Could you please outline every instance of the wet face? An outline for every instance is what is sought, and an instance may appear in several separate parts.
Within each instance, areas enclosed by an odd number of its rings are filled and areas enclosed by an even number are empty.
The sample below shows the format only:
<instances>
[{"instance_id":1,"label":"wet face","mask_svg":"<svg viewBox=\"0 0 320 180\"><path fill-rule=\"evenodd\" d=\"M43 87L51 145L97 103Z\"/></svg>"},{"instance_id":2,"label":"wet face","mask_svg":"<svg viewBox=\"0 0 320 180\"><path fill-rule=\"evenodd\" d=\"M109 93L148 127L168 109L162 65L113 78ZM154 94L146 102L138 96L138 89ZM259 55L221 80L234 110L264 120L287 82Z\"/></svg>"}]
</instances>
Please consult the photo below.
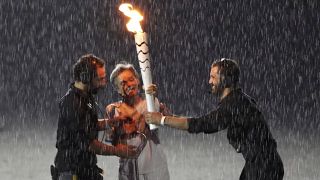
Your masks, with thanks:
<instances>
[{"instance_id":1,"label":"wet face","mask_svg":"<svg viewBox=\"0 0 320 180\"><path fill-rule=\"evenodd\" d=\"M218 94L222 91L220 83L220 78L219 67L217 66L213 66L211 69L210 74L209 83L211 86L211 92L214 94Z\"/></svg>"},{"instance_id":2,"label":"wet face","mask_svg":"<svg viewBox=\"0 0 320 180\"><path fill-rule=\"evenodd\" d=\"M116 79L116 84L118 92L121 96L132 97L136 96L139 92L139 87L140 81L130 69L126 69L119 74Z\"/></svg>"},{"instance_id":3,"label":"wet face","mask_svg":"<svg viewBox=\"0 0 320 180\"><path fill-rule=\"evenodd\" d=\"M106 76L105 66L101 67L98 67L97 70L97 77L93 78L92 82L93 90L96 91L99 89L101 89L105 87L107 83Z\"/></svg>"}]
</instances>

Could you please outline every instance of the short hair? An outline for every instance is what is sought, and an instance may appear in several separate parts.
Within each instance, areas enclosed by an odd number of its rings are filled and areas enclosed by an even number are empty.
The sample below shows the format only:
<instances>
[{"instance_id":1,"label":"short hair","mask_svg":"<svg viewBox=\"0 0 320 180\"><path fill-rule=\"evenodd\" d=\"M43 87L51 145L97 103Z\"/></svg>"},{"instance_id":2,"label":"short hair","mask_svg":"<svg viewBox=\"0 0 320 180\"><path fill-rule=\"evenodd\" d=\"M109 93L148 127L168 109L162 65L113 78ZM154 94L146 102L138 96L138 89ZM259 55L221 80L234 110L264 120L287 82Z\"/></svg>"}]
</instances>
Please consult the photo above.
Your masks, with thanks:
<instances>
[{"instance_id":1,"label":"short hair","mask_svg":"<svg viewBox=\"0 0 320 180\"><path fill-rule=\"evenodd\" d=\"M115 83L115 79L117 78L119 74L126 70L129 70L134 73L134 74L138 79L139 77L139 75L133 65L129 63L125 62L121 62L117 64L111 73L110 77L110 81L116 90L117 88L117 87Z\"/></svg>"},{"instance_id":2,"label":"short hair","mask_svg":"<svg viewBox=\"0 0 320 180\"><path fill-rule=\"evenodd\" d=\"M217 66L219 69L220 76L222 74L224 77L224 81L225 87L231 87L229 86L235 87L238 85L239 81L240 73L240 69L238 64L235 60L223 58L215 60L212 64L211 67L211 68Z\"/></svg>"},{"instance_id":3,"label":"short hair","mask_svg":"<svg viewBox=\"0 0 320 180\"><path fill-rule=\"evenodd\" d=\"M89 82L84 82L83 75L84 73L87 77L87 79L86 80L90 82L94 77L97 77L97 68L102 67L104 67L105 63L105 62L103 59L99 58L92 54L86 54L82 56L78 59L78 60L73 66L73 76L75 81L82 81L83 83L87 83Z\"/></svg>"}]
</instances>

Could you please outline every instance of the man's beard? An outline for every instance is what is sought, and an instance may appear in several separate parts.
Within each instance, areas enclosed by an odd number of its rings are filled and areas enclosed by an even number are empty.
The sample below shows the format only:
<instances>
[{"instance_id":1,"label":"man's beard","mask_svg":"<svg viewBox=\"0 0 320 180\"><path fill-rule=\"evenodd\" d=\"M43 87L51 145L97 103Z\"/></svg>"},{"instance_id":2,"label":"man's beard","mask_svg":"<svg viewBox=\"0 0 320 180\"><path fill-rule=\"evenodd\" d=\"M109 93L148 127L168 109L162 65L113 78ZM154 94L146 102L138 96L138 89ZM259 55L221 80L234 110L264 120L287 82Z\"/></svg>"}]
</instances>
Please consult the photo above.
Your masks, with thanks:
<instances>
[{"instance_id":1,"label":"man's beard","mask_svg":"<svg viewBox=\"0 0 320 180\"><path fill-rule=\"evenodd\" d=\"M222 93L223 88L222 88L220 84L216 85L211 85L211 93L216 96L220 96Z\"/></svg>"}]
</instances>

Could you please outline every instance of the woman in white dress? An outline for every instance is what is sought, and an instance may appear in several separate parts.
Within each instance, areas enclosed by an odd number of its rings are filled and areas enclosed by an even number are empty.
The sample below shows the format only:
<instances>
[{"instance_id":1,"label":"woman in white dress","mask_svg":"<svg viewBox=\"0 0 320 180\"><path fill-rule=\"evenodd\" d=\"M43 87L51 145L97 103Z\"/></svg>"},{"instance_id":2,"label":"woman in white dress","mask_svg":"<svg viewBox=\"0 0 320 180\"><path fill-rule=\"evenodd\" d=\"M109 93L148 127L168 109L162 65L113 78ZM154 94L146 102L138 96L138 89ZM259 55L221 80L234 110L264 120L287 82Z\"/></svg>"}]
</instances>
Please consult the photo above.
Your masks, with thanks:
<instances>
[{"instance_id":1,"label":"woman in white dress","mask_svg":"<svg viewBox=\"0 0 320 180\"><path fill-rule=\"evenodd\" d=\"M119 120L113 128L114 132L112 142L113 144L124 143L137 146L140 150L139 155L137 159L132 159L120 158L119 175L119 180L170 180L169 175L166 157L160 144L158 133L158 129L150 129L149 125L145 123L143 113L147 111L147 106L146 101L143 95L139 93L141 88L139 76L132 64L122 63L124 64L117 64L115 68L111 73L110 80L114 87L122 98L122 100L111 104L106 107L106 115L109 119L113 119L114 117L121 116L117 111L114 104L125 106L132 109L132 115L130 119L123 120ZM155 105L157 110L166 115L171 114L167 108L155 98ZM147 88L147 92L154 93L157 86L153 85Z\"/></svg>"}]
</instances>

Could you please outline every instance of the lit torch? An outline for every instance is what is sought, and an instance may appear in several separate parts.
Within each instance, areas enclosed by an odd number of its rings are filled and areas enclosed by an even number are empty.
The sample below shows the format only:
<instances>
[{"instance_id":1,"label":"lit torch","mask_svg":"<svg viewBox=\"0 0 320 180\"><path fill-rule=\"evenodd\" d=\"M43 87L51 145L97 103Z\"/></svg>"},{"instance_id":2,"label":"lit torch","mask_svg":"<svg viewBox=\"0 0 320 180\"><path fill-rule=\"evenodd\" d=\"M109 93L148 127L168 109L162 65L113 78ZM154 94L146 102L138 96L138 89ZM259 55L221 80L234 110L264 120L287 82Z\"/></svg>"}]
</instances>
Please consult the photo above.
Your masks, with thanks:
<instances>
[{"instance_id":1,"label":"lit torch","mask_svg":"<svg viewBox=\"0 0 320 180\"><path fill-rule=\"evenodd\" d=\"M149 87L152 83L151 69L148 45L147 37L147 33L143 32L143 31L139 22L143 20L143 17L138 11L134 10L132 5L130 4L125 3L120 5L119 10L124 13L124 15L128 16L130 19L128 23L126 25L128 30L134 33L136 47L139 63L140 68L144 87ZM147 94L145 90L146 99L147 103L147 110L150 112L154 112L156 111L154 101L154 96L150 94ZM158 127L157 126L150 124L150 129L155 129Z\"/></svg>"}]
</instances>

